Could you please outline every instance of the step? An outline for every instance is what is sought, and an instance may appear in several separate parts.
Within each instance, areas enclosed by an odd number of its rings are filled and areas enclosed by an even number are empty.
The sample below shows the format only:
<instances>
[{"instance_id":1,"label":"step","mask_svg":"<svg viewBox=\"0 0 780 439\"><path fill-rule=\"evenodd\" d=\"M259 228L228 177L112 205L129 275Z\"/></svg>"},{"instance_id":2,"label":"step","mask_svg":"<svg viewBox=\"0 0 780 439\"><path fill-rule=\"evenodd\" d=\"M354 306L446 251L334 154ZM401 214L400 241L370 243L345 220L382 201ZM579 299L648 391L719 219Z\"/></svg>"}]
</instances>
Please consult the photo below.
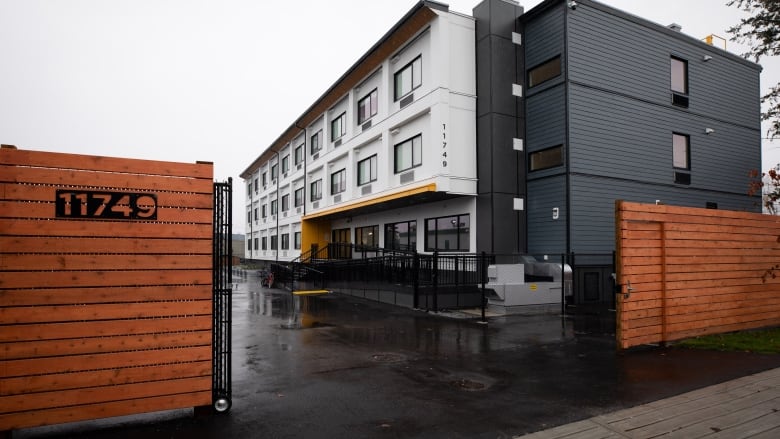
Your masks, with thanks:
<instances>
[{"instance_id":1,"label":"step","mask_svg":"<svg viewBox=\"0 0 780 439\"><path fill-rule=\"evenodd\" d=\"M328 290L296 290L298 291L293 291L292 295L300 296L319 295L328 294L331 292Z\"/></svg>"}]
</instances>

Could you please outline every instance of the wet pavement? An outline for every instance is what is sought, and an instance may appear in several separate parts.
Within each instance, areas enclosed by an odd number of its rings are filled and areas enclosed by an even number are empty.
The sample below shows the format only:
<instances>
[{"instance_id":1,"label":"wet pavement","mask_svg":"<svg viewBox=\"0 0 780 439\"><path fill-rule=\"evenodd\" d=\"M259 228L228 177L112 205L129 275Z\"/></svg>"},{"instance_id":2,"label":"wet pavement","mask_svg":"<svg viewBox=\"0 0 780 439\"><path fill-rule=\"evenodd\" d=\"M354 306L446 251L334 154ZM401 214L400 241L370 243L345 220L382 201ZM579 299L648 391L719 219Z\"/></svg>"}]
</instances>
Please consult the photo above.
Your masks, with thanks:
<instances>
[{"instance_id":1,"label":"wet pavement","mask_svg":"<svg viewBox=\"0 0 780 439\"><path fill-rule=\"evenodd\" d=\"M780 356L745 353L722 353L671 348L646 348L618 354L615 349L612 318L587 314L562 318L557 315L491 317L487 325L461 315L435 315L340 295L297 297L284 290L262 288L254 275L238 282L233 294L233 406L229 414L198 417L186 410L16 431L13 438L270 438L503 438L533 432L642 404L780 366Z\"/></svg>"}]
</instances>

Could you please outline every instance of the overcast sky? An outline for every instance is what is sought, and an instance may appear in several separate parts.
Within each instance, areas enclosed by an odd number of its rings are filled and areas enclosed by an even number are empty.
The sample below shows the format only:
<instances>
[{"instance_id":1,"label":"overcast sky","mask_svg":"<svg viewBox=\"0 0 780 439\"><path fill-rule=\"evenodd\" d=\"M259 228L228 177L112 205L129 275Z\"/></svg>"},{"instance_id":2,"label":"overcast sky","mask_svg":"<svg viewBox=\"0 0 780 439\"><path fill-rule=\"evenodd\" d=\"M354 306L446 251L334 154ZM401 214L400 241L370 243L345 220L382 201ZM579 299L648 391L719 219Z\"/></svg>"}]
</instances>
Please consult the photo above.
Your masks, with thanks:
<instances>
[{"instance_id":1,"label":"overcast sky","mask_svg":"<svg viewBox=\"0 0 780 439\"><path fill-rule=\"evenodd\" d=\"M244 186L238 175L309 106L415 4L415 0L292 0L0 0L0 142L24 149L183 162L214 161L216 180L234 177L234 233L244 232ZM725 6L726 0L607 0L603 2L661 24L679 23L686 34L700 38L712 33L728 38L726 30L743 16L739 10ZM764 59L761 91L780 81L780 59ZM780 162L780 142L764 143L764 170ZM452 10L469 14L479 0L443 0ZM746 49L728 41L727 50L740 54ZM539 0L520 1L527 10L538 4Z\"/></svg>"}]
</instances>

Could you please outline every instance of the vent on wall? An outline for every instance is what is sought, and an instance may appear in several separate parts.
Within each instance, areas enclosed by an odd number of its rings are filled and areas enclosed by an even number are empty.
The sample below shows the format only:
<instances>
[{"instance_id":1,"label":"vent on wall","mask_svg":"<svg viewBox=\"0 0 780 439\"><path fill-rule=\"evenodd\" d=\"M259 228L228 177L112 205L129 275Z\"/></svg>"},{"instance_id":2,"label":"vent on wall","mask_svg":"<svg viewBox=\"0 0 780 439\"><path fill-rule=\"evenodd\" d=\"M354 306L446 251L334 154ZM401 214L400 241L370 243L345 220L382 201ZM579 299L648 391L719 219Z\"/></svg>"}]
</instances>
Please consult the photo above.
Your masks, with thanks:
<instances>
[{"instance_id":1,"label":"vent on wall","mask_svg":"<svg viewBox=\"0 0 780 439\"><path fill-rule=\"evenodd\" d=\"M334 147L338 147L342 144L342 140L341 139L334 141Z\"/></svg>"},{"instance_id":2,"label":"vent on wall","mask_svg":"<svg viewBox=\"0 0 780 439\"><path fill-rule=\"evenodd\" d=\"M408 105L414 101L414 96L415 95L411 94L401 99L400 104L400 108L403 108Z\"/></svg>"},{"instance_id":3,"label":"vent on wall","mask_svg":"<svg viewBox=\"0 0 780 439\"><path fill-rule=\"evenodd\" d=\"M319 206L319 202L314 202L312 205L313 209L317 209Z\"/></svg>"},{"instance_id":4,"label":"vent on wall","mask_svg":"<svg viewBox=\"0 0 780 439\"><path fill-rule=\"evenodd\" d=\"M408 183L414 181L414 171L412 171L400 175L400 182L401 184Z\"/></svg>"},{"instance_id":5,"label":"vent on wall","mask_svg":"<svg viewBox=\"0 0 780 439\"><path fill-rule=\"evenodd\" d=\"M362 125L361 129L364 131L368 129L372 126L372 121L370 120L368 121Z\"/></svg>"},{"instance_id":6,"label":"vent on wall","mask_svg":"<svg viewBox=\"0 0 780 439\"><path fill-rule=\"evenodd\" d=\"M371 185L365 185L367 186L363 186L361 192L362 195L370 194L372 190L372 189Z\"/></svg>"},{"instance_id":7,"label":"vent on wall","mask_svg":"<svg viewBox=\"0 0 780 439\"><path fill-rule=\"evenodd\" d=\"M672 102L674 105L686 108L689 106L689 98L686 96L680 94L674 93L673 92L672 98Z\"/></svg>"},{"instance_id":8,"label":"vent on wall","mask_svg":"<svg viewBox=\"0 0 780 439\"><path fill-rule=\"evenodd\" d=\"M333 199L334 203L338 203L341 202L341 197L342 199L341 195L337 195L333 197Z\"/></svg>"},{"instance_id":9,"label":"vent on wall","mask_svg":"<svg viewBox=\"0 0 780 439\"><path fill-rule=\"evenodd\" d=\"M679 172L675 172L674 175L674 182L678 184L690 185L691 183L691 176L689 173Z\"/></svg>"}]
</instances>

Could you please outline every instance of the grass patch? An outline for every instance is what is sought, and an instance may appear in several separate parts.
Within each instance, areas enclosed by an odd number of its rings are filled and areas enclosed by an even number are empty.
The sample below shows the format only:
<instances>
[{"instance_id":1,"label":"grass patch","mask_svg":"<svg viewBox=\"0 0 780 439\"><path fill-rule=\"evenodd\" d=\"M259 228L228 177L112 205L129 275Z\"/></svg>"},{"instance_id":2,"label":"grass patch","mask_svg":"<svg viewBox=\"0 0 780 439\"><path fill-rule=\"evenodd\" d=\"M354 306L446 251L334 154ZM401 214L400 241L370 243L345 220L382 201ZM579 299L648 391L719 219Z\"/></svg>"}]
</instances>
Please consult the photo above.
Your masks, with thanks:
<instances>
[{"instance_id":1,"label":"grass patch","mask_svg":"<svg viewBox=\"0 0 780 439\"><path fill-rule=\"evenodd\" d=\"M740 352L749 352L765 354L776 354L780 353L780 328L772 328L770 329L756 330L704 336L683 340L677 343L676 346L695 349Z\"/></svg>"}]
</instances>

